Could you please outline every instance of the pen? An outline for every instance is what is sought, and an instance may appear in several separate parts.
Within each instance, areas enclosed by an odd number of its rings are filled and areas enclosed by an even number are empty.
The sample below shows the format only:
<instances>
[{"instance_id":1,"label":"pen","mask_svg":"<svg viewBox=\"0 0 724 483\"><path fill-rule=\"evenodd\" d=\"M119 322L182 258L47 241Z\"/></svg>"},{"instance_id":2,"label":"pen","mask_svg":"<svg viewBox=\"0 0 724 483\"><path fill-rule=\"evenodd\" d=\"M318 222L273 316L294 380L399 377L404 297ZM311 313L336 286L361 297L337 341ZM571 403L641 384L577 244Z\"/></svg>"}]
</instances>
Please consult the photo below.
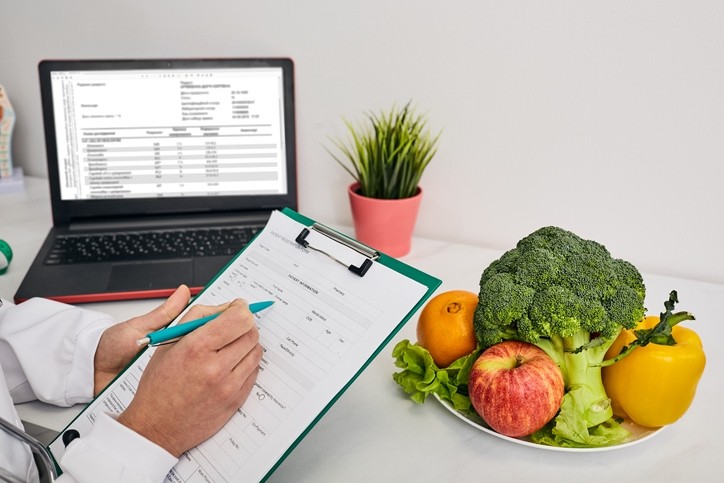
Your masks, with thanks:
<instances>
[{"instance_id":1,"label":"pen","mask_svg":"<svg viewBox=\"0 0 724 483\"><path fill-rule=\"evenodd\" d=\"M146 337L137 340L137 345L141 346L147 344L153 346L172 341L190 333L194 330L200 327L219 316L221 312L204 317L155 331L148 333ZM269 307L275 302L271 301L264 301L249 304L249 309L252 314L256 313Z\"/></svg>"}]
</instances>

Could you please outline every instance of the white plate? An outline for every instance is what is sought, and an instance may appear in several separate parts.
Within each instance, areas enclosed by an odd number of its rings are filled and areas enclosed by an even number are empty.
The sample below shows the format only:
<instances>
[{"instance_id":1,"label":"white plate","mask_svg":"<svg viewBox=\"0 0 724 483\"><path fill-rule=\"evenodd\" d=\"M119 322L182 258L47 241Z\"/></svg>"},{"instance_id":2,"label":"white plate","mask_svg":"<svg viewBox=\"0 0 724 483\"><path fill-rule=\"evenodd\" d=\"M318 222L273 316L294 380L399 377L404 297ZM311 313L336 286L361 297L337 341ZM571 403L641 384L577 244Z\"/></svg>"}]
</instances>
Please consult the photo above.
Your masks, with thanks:
<instances>
[{"instance_id":1,"label":"white plate","mask_svg":"<svg viewBox=\"0 0 724 483\"><path fill-rule=\"evenodd\" d=\"M643 442L661 432L666 427L656 428L649 428L638 425L627 419L621 425L630 432L630 437L624 442L619 444L601 447L581 448L572 448L544 445L532 442L529 438L515 438L503 435L495 431L484 423L480 423L469 418L465 415L457 411L446 402L441 399L437 394L433 394L435 397L446 409L459 418L472 426L484 432L501 439L514 443L546 450L558 451L581 452L594 452L607 451L621 449Z\"/></svg>"}]
</instances>

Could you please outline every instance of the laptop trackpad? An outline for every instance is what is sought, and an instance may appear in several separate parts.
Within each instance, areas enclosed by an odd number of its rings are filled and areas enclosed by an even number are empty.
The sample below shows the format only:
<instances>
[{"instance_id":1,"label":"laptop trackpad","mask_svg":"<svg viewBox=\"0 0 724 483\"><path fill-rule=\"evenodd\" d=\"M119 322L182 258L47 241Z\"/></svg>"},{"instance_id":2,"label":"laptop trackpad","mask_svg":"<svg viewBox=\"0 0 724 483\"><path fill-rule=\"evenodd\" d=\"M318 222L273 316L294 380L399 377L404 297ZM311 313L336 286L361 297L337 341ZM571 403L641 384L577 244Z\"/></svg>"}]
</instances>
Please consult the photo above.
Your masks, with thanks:
<instances>
[{"instance_id":1,"label":"laptop trackpad","mask_svg":"<svg viewBox=\"0 0 724 483\"><path fill-rule=\"evenodd\" d=\"M111 269L111 273L107 288L108 291L131 291L175 288L182 283L189 284L193 281L193 265L191 260L178 260L174 261L164 261L137 263L130 263L114 264Z\"/></svg>"}]
</instances>

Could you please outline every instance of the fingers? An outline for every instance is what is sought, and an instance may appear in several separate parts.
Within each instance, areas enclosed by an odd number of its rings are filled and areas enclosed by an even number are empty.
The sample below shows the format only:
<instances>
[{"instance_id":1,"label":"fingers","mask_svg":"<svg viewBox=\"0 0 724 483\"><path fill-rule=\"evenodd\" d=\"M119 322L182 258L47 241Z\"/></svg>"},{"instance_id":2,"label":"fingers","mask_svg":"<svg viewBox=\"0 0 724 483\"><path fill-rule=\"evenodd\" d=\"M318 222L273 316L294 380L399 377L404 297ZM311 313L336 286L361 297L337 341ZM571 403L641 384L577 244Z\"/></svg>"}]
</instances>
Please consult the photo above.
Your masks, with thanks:
<instances>
[{"instance_id":1,"label":"fingers","mask_svg":"<svg viewBox=\"0 0 724 483\"><path fill-rule=\"evenodd\" d=\"M221 349L217 351L220 363L225 367L228 367L230 372L237 375L234 377L245 379L258 364L261 359L263 352L262 348L259 344L259 334L258 329L254 326L245 333Z\"/></svg>"},{"instance_id":2,"label":"fingers","mask_svg":"<svg viewBox=\"0 0 724 483\"><path fill-rule=\"evenodd\" d=\"M247 385L251 382L251 383L255 382L259 370L259 366L263 353L263 348L257 343L249 352L234 368L232 373L238 382L238 387L241 387L241 394L244 400L248 397L248 392L244 392Z\"/></svg>"},{"instance_id":3,"label":"fingers","mask_svg":"<svg viewBox=\"0 0 724 483\"><path fill-rule=\"evenodd\" d=\"M150 331L158 329L165 326L179 315L189 303L190 297L190 289L185 285L180 285L173 294L166 299L162 304L146 314L130 320L129 322L140 329Z\"/></svg>"},{"instance_id":4,"label":"fingers","mask_svg":"<svg viewBox=\"0 0 724 483\"><path fill-rule=\"evenodd\" d=\"M160 317L170 321L177 317L188 304L190 300L190 290L186 285L182 284L176 290L158 309L160 313Z\"/></svg>"},{"instance_id":5,"label":"fingers","mask_svg":"<svg viewBox=\"0 0 724 483\"><path fill-rule=\"evenodd\" d=\"M184 315L180 321L182 323L201 318L218 313L225 311L229 307L230 303L224 303L224 304L213 306L206 305L202 305L198 304L191 307L188 312Z\"/></svg>"},{"instance_id":6,"label":"fingers","mask_svg":"<svg viewBox=\"0 0 724 483\"><path fill-rule=\"evenodd\" d=\"M245 301L238 299L230 303L220 316L206 324L187 336L180 343L194 344L194 351L213 351L213 368L209 367L212 372L219 371L217 375L228 379L228 388L232 391L240 391L251 374L256 374L263 352L259 342L259 331ZM219 310L212 307L202 307L195 315L202 316L210 312L215 313ZM245 393L239 392L239 396L245 397Z\"/></svg>"},{"instance_id":7,"label":"fingers","mask_svg":"<svg viewBox=\"0 0 724 483\"><path fill-rule=\"evenodd\" d=\"M228 395L227 401L234 410L241 406L246 399L253 388L255 382L260 368L259 364L264 350L257 343L235 364L225 379L225 391ZM235 353L237 360L239 354ZM226 347L231 349L231 345ZM227 353L232 354L232 350ZM234 344L238 343L235 340Z\"/></svg>"},{"instance_id":8,"label":"fingers","mask_svg":"<svg viewBox=\"0 0 724 483\"><path fill-rule=\"evenodd\" d=\"M248 305L244 300L236 299L229 304L219 317L206 324L195 331L186 338L194 337L189 341L211 350L220 350L246 334L253 329L254 333L250 336L254 339L255 344L258 340L258 333L255 322L254 317L248 309Z\"/></svg>"},{"instance_id":9,"label":"fingers","mask_svg":"<svg viewBox=\"0 0 724 483\"><path fill-rule=\"evenodd\" d=\"M238 394L239 398L236 403L237 409L246 401L254 386L260 369L259 368L258 363L253 369L251 373L244 379L240 390Z\"/></svg>"}]
</instances>

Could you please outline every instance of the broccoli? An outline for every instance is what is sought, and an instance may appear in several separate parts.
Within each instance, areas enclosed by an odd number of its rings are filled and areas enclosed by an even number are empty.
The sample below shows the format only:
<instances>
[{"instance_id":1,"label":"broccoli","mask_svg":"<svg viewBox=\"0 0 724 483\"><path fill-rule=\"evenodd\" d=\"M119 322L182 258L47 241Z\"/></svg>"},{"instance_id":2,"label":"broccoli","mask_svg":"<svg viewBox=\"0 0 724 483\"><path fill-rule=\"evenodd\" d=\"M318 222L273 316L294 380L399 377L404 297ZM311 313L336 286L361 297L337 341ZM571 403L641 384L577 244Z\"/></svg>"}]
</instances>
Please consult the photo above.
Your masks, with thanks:
<instances>
[{"instance_id":1,"label":"broccoli","mask_svg":"<svg viewBox=\"0 0 724 483\"><path fill-rule=\"evenodd\" d=\"M566 392L560 413L551 424L543 442L564 446L597 446L614 443L628 434L612 420L612 408L601 379L601 364L605 355L622 328L634 328L644 315L645 288L641 274L630 262L613 258L604 246L594 241L584 239L559 227L550 226L539 229L519 241L516 247L508 251L486 268L481 276L479 301L474 318L476 336L482 349L508 339L522 340L539 346L557 363L563 374Z\"/></svg>"}]
</instances>

